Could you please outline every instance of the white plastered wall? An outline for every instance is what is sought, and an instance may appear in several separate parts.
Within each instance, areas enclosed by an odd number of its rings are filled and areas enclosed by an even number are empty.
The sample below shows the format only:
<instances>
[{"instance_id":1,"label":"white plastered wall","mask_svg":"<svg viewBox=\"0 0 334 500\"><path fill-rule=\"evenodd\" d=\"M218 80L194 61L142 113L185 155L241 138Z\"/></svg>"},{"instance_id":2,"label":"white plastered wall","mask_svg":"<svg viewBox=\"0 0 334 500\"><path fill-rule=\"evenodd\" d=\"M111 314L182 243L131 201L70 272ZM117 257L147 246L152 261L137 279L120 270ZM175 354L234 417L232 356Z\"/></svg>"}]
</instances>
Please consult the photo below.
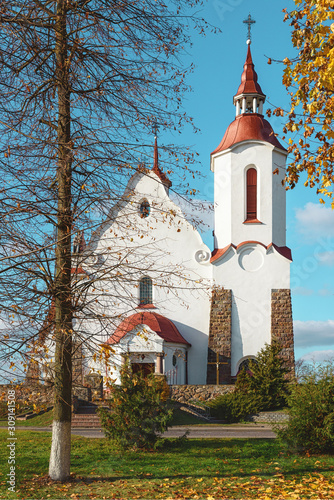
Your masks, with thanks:
<instances>
[{"instance_id":1,"label":"white plastered wall","mask_svg":"<svg viewBox=\"0 0 334 500\"><path fill-rule=\"evenodd\" d=\"M281 182L284 177L286 153L265 142L249 140L232 146L232 148L212 156L211 162L215 177L215 248L223 248L232 243L236 245L245 241L258 241L267 245L273 242L279 246L285 246L286 211L285 190ZM246 218L246 171L252 167L257 169L257 217L260 223L244 223ZM274 175L275 170L278 174Z\"/></svg>"},{"instance_id":2,"label":"white plastered wall","mask_svg":"<svg viewBox=\"0 0 334 500\"><path fill-rule=\"evenodd\" d=\"M290 278L290 261L278 253L272 247L268 250L258 244L249 244L241 246L238 250L232 248L220 259L214 263L214 280L216 284L232 290L232 339L231 368L232 376L236 375L240 361L244 358L250 356L255 356L265 343L271 343L271 290L278 288L289 288Z\"/></svg>"},{"instance_id":3,"label":"white plastered wall","mask_svg":"<svg viewBox=\"0 0 334 500\"><path fill-rule=\"evenodd\" d=\"M184 217L179 207L172 202L159 178L153 172L135 174L130 181L123 199L111 211L109 219L94 236L86 251L90 265L86 264L86 270L96 277L96 289L91 295L98 294L98 303L95 307L110 320L110 326L103 329L104 342L113 332L113 327L125 317L143 310L138 307L139 290L138 285L141 276L148 275L153 281L153 301L155 308L151 311L162 315L173 321L181 334L191 345L188 354L188 383L193 384L206 384L207 350L209 327L212 268L210 261L210 251L203 242L198 232ZM142 199L147 199L151 207L150 216L146 218L140 217L139 207ZM97 321L94 326L89 327L97 332L101 328ZM121 315L117 320L116 315Z\"/></svg>"}]
</instances>

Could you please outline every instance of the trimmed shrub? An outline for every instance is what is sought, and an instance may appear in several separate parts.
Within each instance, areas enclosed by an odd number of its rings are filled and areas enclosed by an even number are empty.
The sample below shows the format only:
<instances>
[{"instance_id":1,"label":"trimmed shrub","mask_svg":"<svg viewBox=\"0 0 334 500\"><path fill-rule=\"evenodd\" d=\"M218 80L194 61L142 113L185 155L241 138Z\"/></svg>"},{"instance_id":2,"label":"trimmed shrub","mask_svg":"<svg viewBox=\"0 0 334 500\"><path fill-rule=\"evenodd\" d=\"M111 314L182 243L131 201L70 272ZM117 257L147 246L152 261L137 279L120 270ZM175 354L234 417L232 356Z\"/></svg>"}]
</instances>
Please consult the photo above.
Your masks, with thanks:
<instances>
[{"instance_id":1,"label":"trimmed shrub","mask_svg":"<svg viewBox=\"0 0 334 500\"><path fill-rule=\"evenodd\" d=\"M307 366L297 382L292 385L291 392L288 401L290 419L287 425L283 428L277 430L278 436L290 446L297 450L311 453L330 452L334 452L334 367L332 363L328 363L323 365Z\"/></svg>"},{"instance_id":2,"label":"trimmed shrub","mask_svg":"<svg viewBox=\"0 0 334 500\"><path fill-rule=\"evenodd\" d=\"M114 440L117 445L123 449L134 449L138 448L145 449L150 449L155 448L159 439L159 434L165 431L172 418L173 412L169 407L166 401L166 383L164 378L157 377L151 374L146 377L140 372L133 374L129 366L125 366L121 373L121 386L113 385L111 392L111 398L109 402L110 411L102 408L99 411L101 421L106 437Z\"/></svg>"},{"instance_id":3,"label":"trimmed shrub","mask_svg":"<svg viewBox=\"0 0 334 500\"><path fill-rule=\"evenodd\" d=\"M228 423L238 422L244 420L249 414L256 413L258 410L252 398L248 398L244 393L238 392L232 392L219 396L214 400L207 403L211 410L211 414L217 419L222 420Z\"/></svg>"}]
</instances>

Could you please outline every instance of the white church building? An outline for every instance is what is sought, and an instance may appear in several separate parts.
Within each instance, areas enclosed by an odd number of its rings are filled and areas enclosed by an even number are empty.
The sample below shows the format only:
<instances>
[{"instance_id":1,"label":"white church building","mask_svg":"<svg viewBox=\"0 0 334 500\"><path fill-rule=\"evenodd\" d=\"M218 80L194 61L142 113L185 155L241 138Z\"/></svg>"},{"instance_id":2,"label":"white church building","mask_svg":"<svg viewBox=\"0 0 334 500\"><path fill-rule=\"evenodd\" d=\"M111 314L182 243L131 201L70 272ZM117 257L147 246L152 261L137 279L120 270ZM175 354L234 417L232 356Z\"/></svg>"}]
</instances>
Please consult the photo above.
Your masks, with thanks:
<instances>
[{"instance_id":1,"label":"white church building","mask_svg":"<svg viewBox=\"0 0 334 500\"><path fill-rule=\"evenodd\" d=\"M112 209L108 219L93 236L82 255L81 274L94 278L97 307L103 317L110 317L103 331L92 314L76 320L76 328L99 336L101 343L109 346L114 379L119 379L119 368L126 356L135 370L166 374L169 384L230 384L248 360L254 358L263 346L275 339L283 343L282 355L288 367L293 370L294 354L290 287L291 250L286 246L286 192L283 184L287 152L277 139L271 126L263 115L265 96L257 80L249 44L240 85L233 100L237 114L211 155L211 169L214 175L214 248L213 252L203 243L200 233L187 219L181 209L170 197L171 182L159 166L157 140L155 140L153 169L139 168L131 178L122 198ZM95 357L89 364L96 370L105 370Z\"/></svg>"}]
</instances>

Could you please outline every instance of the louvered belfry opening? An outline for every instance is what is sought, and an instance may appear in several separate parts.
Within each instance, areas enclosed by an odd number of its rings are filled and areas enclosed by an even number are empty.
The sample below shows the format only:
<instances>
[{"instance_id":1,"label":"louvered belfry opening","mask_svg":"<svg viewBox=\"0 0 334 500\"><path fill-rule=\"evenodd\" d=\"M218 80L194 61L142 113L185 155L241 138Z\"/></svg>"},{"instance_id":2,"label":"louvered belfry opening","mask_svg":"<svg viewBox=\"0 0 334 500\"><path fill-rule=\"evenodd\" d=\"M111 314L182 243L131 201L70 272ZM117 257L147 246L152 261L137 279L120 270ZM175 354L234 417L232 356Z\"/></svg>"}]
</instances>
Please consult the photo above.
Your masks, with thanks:
<instances>
[{"instance_id":1,"label":"louvered belfry opening","mask_svg":"<svg viewBox=\"0 0 334 500\"><path fill-rule=\"evenodd\" d=\"M252 220L257 219L257 172L255 168L250 168L247 172L247 208L246 206L247 213L246 220Z\"/></svg>"}]
</instances>

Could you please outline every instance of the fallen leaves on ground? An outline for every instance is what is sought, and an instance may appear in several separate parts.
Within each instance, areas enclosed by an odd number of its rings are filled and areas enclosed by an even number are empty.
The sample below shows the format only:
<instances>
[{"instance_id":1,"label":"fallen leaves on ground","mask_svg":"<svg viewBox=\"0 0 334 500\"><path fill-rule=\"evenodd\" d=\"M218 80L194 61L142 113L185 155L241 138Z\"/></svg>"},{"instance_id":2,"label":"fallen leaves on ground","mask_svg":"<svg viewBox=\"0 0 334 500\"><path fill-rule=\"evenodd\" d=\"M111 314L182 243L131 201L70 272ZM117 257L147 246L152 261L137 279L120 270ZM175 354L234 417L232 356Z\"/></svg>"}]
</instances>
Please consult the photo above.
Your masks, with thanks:
<instances>
[{"instance_id":1,"label":"fallen leaves on ground","mask_svg":"<svg viewBox=\"0 0 334 500\"><path fill-rule=\"evenodd\" d=\"M34 495L40 487L47 498L56 498L61 494L61 498L67 498L75 500L82 498L98 499L102 498L109 499L162 499L166 500L189 499L221 500L244 498L263 500L280 500L323 499L334 498L334 479L328 478L321 474L315 474L296 479L285 477L283 473L278 472L270 478L265 478L255 475L244 480L237 476L221 477L180 478L170 477L163 480L152 477L125 480L120 478L90 477L73 476L70 481L63 483L52 481L46 476L42 477L34 477L32 481L26 481L21 486L21 492L25 491L29 499L29 491L33 485Z\"/></svg>"}]
</instances>

